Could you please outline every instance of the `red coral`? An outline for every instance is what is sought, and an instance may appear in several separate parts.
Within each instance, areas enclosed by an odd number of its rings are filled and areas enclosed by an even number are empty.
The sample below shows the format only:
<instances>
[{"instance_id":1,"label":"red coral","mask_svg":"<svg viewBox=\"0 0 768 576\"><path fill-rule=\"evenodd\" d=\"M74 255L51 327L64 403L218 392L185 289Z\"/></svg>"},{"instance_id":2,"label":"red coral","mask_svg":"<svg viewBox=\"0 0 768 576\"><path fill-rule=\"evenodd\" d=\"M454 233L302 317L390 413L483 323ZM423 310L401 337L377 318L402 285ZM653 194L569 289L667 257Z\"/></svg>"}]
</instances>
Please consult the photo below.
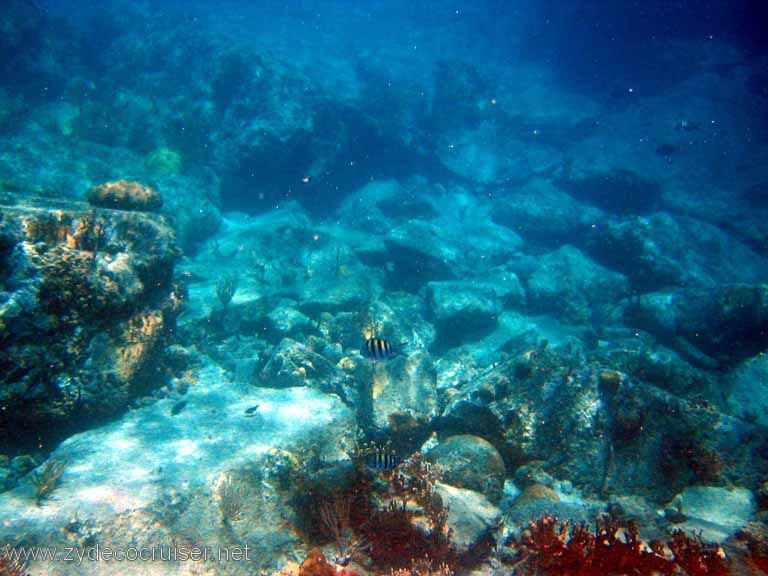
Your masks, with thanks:
<instances>
[{"instance_id":1,"label":"red coral","mask_svg":"<svg viewBox=\"0 0 768 576\"><path fill-rule=\"evenodd\" d=\"M319 549L313 548L299 568L299 576L359 576L358 572L346 570L337 571L335 567L330 564Z\"/></svg>"},{"instance_id":2,"label":"red coral","mask_svg":"<svg viewBox=\"0 0 768 576\"><path fill-rule=\"evenodd\" d=\"M724 576L728 574L727 568L717 549L703 545L698 538L689 538L682 532L676 532L668 545L672 558L664 556L664 545L658 541L646 546L639 540L636 526L632 523L624 525L611 518L598 521L594 534L583 523L570 529L567 522L559 524L554 516L544 516L523 533L520 542L512 547L519 551L514 567L517 574L588 576L600 574L614 574L688 576Z\"/></svg>"},{"instance_id":3,"label":"red coral","mask_svg":"<svg viewBox=\"0 0 768 576\"><path fill-rule=\"evenodd\" d=\"M26 567L26 562L16 559L11 558L8 554L8 545L0 549L0 576L27 576Z\"/></svg>"}]
</instances>

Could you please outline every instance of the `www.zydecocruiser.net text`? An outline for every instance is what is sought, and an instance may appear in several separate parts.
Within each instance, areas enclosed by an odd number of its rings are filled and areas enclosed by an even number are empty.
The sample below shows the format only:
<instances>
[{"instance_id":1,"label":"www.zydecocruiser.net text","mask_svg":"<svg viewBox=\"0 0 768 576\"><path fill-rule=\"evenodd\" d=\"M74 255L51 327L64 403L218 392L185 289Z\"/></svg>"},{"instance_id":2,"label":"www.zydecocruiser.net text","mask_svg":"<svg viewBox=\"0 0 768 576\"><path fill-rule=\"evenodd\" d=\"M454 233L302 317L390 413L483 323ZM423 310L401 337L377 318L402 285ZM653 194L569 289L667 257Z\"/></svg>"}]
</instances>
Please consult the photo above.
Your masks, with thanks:
<instances>
[{"instance_id":1,"label":"www.zydecocruiser.net text","mask_svg":"<svg viewBox=\"0 0 768 576\"><path fill-rule=\"evenodd\" d=\"M26 563L42 561L47 562L68 562L79 566L84 562L144 562L157 561L174 562L195 561L200 562L251 561L251 549L248 545L227 547L193 546L158 546L144 547L132 546L120 547L102 546L98 545L91 547L10 547L0 548L0 554L15 562Z\"/></svg>"}]
</instances>

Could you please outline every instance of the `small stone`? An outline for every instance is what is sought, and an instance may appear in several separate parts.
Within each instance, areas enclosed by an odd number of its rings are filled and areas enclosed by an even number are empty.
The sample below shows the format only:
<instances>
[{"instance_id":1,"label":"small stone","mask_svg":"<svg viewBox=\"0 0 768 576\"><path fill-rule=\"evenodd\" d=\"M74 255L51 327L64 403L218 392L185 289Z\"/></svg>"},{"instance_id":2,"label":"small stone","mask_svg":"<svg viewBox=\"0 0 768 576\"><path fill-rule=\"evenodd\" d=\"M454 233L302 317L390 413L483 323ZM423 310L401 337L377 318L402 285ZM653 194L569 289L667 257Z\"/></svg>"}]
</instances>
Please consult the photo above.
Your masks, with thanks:
<instances>
[{"instance_id":1,"label":"small stone","mask_svg":"<svg viewBox=\"0 0 768 576\"><path fill-rule=\"evenodd\" d=\"M552 476L542 469L543 462L535 461L525 465L521 466L514 472L514 481L517 486L524 488L532 484L541 484L550 487L554 486L554 480Z\"/></svg>"},{"instance_id":2,"label":"small stone","mask_svg":"<svg viewBox=\"0 0 768 576\"><path fill-rule=\"evenodd\" d=\"M552 488L541 484L534 484L527 486L514 502L514 506L521 506L534 501L558 501L561 499Z\"/></svg>"}]
</instances>

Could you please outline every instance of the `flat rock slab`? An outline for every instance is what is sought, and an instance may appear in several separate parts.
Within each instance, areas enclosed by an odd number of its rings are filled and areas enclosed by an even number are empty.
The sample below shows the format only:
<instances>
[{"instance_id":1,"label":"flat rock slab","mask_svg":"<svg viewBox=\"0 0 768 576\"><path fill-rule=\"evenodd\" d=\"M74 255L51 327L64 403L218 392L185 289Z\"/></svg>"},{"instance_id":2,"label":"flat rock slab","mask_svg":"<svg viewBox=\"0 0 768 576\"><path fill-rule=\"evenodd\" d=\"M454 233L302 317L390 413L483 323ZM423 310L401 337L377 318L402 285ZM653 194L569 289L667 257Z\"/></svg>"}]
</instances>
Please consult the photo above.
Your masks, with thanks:
<instances>
[{"instance_id":1,"label":"flat rock slab","mask_svg":"<svg viewBox=\"0 0 768 576\"><path fill-rule=\"evenodd\" d=\"M724 542L749 523L755 511L755 500L750 490L743 488L729 488L709 486L692 486L687 488L672 501L671 506L678 509L688 520L675 526L691 534L698 534L703 542L712 544Z\"/></svg>"},{"instance_id":2,"label":"flat rock slab","mask_svg":"<svg viewBox=\"0 0 768 576\"><path fill-rule=\"evenodd\" d=\"M261 566L273 566L274 561L297 546L295 535L274 540L276 534L288 534L278 526L292 515L276 478L277 460L298 462L301 458L294 451L298 445L318 445L320 457L327 460L343 459L356 428L352 412L335 397L307 388L237 390L220 369L209 366L200 371L183 400L187 402L175 416L170 413L179 400L164 399L130 412L120 421L70 437L51 456L67 464L59 485L38 507L30 474L14 490L0 494L0 542L40 546L171 546L174 542L192 546L227 546L248 544L259 553ZM252 517L252 525L233 522L231 531L223 529L217 499L224 474L257 478L246 488L250 497L244 500L241 518ZM70 564L37 562L29 566L32 574L98 574L126 571L126 563L87 562L78 567ZM179 573L179 564L166 561L164 570L155 565L145 573ZM243 564L242 570L257 568ZM249 416L245 411L257 406Z\"/></svg>"}]
</instances>

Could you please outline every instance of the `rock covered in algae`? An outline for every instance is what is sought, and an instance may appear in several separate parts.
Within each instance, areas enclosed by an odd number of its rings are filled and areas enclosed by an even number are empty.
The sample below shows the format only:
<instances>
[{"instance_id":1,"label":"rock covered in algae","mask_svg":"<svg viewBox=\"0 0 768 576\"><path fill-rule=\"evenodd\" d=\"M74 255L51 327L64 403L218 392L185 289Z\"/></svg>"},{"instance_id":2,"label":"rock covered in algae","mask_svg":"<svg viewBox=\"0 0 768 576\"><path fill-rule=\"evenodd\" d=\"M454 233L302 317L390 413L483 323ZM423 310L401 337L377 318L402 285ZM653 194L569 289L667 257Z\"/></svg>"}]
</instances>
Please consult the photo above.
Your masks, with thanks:
<instances>
[{"instance_id":1,"label":"rock covered in algae","mask_svg":"<svg viewBox=\"0 0 768 576\"><path fill-rule=\"evenodd\" d=\"M90 420L118 412L130 399L146 392L159 368L167 336L174 330L175 318L183 303L184 291L173 283L173 267L179 255L172 230L161 217L138 213L114 211L99 212L76 205L62 209L50 206L14 205L0 207L0 346L0 401L8 408L3 412L0 443L11 439L22 443L39 435L44 441L55 427L78 429L87 426Z\"/></svg>"},{"instance_id":2,"label":"rock covered in algae","mask_svg":"<svg viewBox=\"0 0 768 576\"><path fill-rule=\"evenodd\" d=\"M88 202L94 206L124 210L151 211L159 209L162 205L162 199L158 191L151 187L134 181L120 180L97 185L90 189L87 196Z\"/></svg>"}]
</instances>

